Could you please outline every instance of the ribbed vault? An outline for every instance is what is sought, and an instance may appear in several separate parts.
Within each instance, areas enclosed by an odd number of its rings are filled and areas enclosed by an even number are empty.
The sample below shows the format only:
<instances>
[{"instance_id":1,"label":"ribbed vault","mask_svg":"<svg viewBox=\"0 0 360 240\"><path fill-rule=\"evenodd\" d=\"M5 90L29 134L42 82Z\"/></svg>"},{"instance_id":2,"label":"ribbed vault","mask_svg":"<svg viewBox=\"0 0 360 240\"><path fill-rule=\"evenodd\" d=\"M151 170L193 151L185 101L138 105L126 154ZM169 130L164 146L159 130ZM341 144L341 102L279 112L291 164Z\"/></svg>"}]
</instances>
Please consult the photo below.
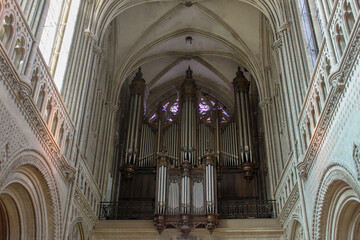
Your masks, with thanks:
<instances>
[{"instance_id":1,"label":"ribbed vault","mask_svg":"<svg viewBox=\"0 0 360 240\"><path fill-rule=\"evenodd\" d=\"M203 84L216 90L217 94L223 96L224 102L232 102L232 82L238 65L249 72L249 80L256 83L260 98L265 95L264 72L261 59L263 54L262 49L261 23L266 19L274 29L281 18L270 10L276 5L276 1L242 1L230 0L222 1L221 8L218 1L207 0L190 2L180 1L128 1L116 2L110 1L96 6L94 13L97 17L96 23L92 27L100 38L98 43L107 53L107 71L116 87L111 89L114 100L119 99L120 91L123 84L133 78L138 67L142 67L149 94L156 92L155 99L166 93L170 89L161 86L176 86L179 79L183 78L185 70L189 64L194 71L195 78L202 79Z\"/></svg>"}]
</instances>

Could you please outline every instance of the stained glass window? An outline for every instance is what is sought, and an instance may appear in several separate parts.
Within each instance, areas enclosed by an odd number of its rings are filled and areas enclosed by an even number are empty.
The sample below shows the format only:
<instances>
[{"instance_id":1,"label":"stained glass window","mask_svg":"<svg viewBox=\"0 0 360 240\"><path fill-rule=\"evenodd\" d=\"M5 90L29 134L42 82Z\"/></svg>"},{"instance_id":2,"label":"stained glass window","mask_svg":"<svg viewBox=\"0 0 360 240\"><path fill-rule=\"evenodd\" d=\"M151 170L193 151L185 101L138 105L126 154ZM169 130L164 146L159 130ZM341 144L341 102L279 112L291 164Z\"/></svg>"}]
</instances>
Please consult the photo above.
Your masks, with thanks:
<instances>
[{"instance_id":1,"label":"stained glass window","mask_svg":"<svg viewBox=\"0 0 360 240\"><path fill-rule=\"evenodd\" d=\"M177 113L179 109L179 105L178 102L176 102L172 105L174 106L171 106L170 111L174 114L176 114Z\"/></svg>"},{"instance_id":2,"label":"stained glass window","mask_svg":"<svg viewBox=\"0 0 360 240\"><path fill-rule=\"evenodd\" d=\"M169 102L167 102L167 103L163 105L163 109L161 110L166 111L167 108L169 104Z\"/></svg>"},{"instance_id":3,"label":"stained glass window","mask_svg":"<svg viewBox=\"0 0 360 240\"><path fill-rule=\"evenodd\" d=\"M157 114L155 114L157 113L153 114L149 120L151 121L152 120L156 118Z\"/></svg>"},{"instance_id":4,"label":"stained glass window","mask_svg":"<svg viewBox=\"0 0 360 240\"><path fill-rule=\"evenodd\" d=\"M200 102L199 107L200 114L204 115L205 114L210 110L210 108L207 104L203 103L201 103Z\"/></svg>"}]
</instances>

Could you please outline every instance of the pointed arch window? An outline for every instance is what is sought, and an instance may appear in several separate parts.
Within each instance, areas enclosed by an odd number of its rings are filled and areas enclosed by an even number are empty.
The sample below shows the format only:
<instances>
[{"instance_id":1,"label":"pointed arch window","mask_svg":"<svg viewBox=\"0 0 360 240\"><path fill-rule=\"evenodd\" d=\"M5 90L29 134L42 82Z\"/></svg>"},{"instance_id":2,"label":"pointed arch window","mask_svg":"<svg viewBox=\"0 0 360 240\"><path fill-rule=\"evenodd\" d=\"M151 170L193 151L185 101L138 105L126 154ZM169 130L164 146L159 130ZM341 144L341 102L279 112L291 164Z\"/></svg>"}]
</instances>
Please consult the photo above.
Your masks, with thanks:
<instances>
[{"instance_id":1,"label":"pointed arch window","mask_svg":"<svg viewBox=\"0 0 360 240\"><path fill-rule=\"evenodd\" d=\"M307 0L300 0L298 1L299 7L301 20L302 20L306 47L308 51L308 53L312 67L314 67L319 51L318 46L316 41L316 37L314 27L308 2Z\"/></svg>"}]
</instances>

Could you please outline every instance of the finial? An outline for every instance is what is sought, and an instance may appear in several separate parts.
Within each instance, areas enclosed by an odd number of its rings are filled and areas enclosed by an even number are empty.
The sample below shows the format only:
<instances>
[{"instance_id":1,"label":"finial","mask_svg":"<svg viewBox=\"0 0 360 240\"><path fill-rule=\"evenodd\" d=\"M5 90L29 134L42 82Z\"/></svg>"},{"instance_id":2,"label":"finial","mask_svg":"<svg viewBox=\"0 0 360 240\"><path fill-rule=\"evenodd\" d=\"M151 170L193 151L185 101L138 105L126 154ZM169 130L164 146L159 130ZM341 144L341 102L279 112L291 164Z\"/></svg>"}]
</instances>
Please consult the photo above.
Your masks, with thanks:
<instances>
[{"instance_id":1,"label":"finial","mask_svg":"<svg viewBox=\"0 0 360 240\"><path fill-rule=\"evenodd\" d=\"M192 72L193 72L190 67L190 66L189 64L187 71L186 72L187 76L185 77L189 78L192 78Z\"/></svg>"},{"instance_id":2,"label":"finial","mask_svg":"<svg viewBox=\"0 0 360 240\"><path fill-rule=\"evenodd\" d=\"M141 65L138 69L138 72L136 73L136 77L141 78L142 78L142 74L143 75L141 71Z\"/></svg>"},{"instance_id":3,"label":"finial","mask_svg":"<svg viewBox=\"0 0 360 240\"><path fill-rule=\"evenodd\" d=\"M241 70L239 65L238 67L238 71L236 72L236 76L239 77L245 78L244 77L243 72Z\"/></svg>"}]
</instances>

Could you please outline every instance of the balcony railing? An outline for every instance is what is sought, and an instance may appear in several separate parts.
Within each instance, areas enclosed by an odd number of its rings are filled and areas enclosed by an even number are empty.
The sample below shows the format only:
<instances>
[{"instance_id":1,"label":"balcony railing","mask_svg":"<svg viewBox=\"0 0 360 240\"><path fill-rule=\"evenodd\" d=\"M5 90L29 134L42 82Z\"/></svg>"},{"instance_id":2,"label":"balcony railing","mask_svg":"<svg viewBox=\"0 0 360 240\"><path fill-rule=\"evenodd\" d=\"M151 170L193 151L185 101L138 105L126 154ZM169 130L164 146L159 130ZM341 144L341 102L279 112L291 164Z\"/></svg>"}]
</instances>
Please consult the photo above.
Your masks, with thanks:
<instances>
[{"instance_id":1,"label":"balcony railing","mask_svg":"<svg viewBox=\"0 0 360 240\"><path fill-rule=\"evenodd\" d=\"M136 220L153 219L155 214L155 208L154 199L125 199L118 202L101 202L99 220L113 220L132 219ZM243 201L233 200L224 200L219 203L219 219L232 219L255 218L276 218L276 213L275 200L258 201L256 200Z\"/></svg>"},{"instance_id":2,"label":"balcony railing","mask_svg":"<svg viewBox=\"0 0 360 240\"><path fill-rule=\"evenodd\" d=\"M118 202L101 202L99 220L113 220L132 219L136 220L153 219L155 212L155 199L124 199Z\"/></svg>"},{"instance_id":3,"label":"balcony railing","mask_svg":"<svg viewBox=\"0 0 360 240\"><path fill-rule=\"evenodd\" d=\"M219 219L232 219L255 218L276 218L275 200L258 201L256 200L243 201L235 200L224 200L219 202Z\"/></svg>"}]
</instances>

